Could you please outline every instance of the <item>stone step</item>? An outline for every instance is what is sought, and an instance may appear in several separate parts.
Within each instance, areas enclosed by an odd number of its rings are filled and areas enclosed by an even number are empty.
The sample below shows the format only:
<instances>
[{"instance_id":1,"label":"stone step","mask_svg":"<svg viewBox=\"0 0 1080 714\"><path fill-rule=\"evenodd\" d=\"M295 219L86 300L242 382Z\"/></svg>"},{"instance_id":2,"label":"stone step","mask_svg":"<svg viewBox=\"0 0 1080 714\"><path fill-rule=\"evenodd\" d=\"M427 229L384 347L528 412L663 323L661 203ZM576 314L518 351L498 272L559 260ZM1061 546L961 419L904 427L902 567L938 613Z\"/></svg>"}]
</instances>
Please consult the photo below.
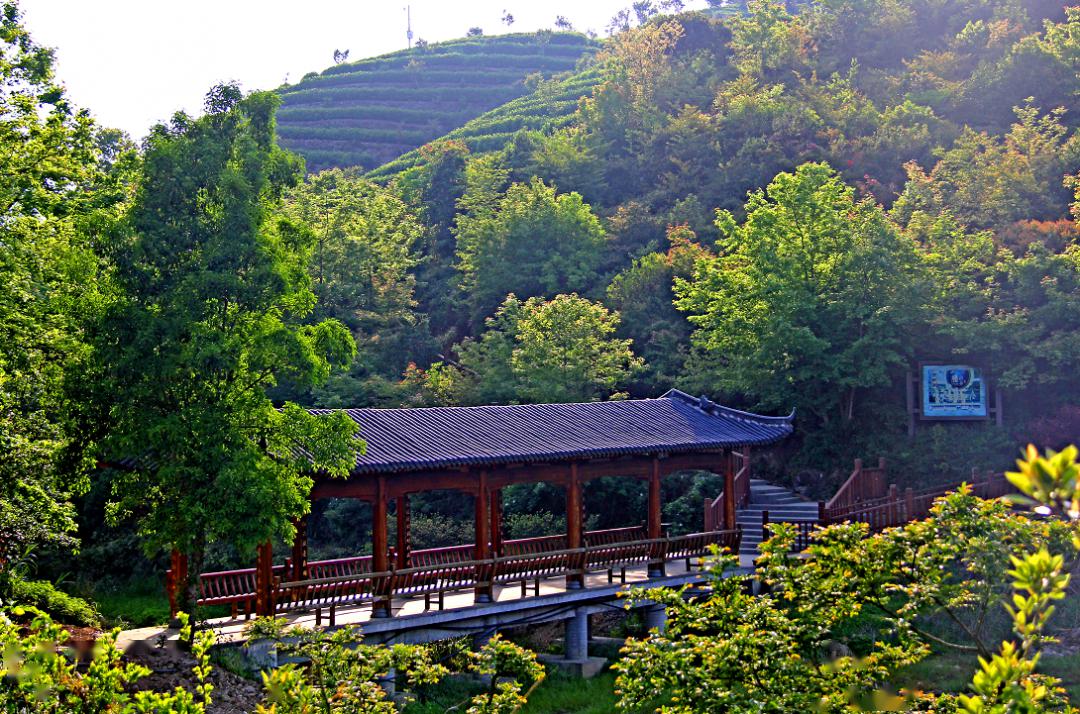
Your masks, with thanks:
<instances>
[{"instance_id":1,"label":"stone step","mask_svg":"<svg viewBox=\"0 0 1080 714\"><path fill-rule=\"evenodd\" d=\"M749 504L736 512L736 521L743 529L743 536L739 551L740 555L755 556L759 554L759 545L762 540L762 512L769 511L769 522L798 521L816 521L818 516L818 502L808 501L787 488L775 485L759 479L752 479L750 485Z\"/></svg>"},{"instance_id":2,"label":"stone step","mask_svg":"<svg viewBox=\"0 0 1080 714\"><path fill-rule=\"evenodd\" d=\"M810 510L796 509L789 509L776 508L778 509L746 510L736 512L736 520L754 520L761 521L764 512L768 512L770 520L782 520L786 519L797 520L816 520L818 516L817 509Z\"/></svg>"}]
</instances>

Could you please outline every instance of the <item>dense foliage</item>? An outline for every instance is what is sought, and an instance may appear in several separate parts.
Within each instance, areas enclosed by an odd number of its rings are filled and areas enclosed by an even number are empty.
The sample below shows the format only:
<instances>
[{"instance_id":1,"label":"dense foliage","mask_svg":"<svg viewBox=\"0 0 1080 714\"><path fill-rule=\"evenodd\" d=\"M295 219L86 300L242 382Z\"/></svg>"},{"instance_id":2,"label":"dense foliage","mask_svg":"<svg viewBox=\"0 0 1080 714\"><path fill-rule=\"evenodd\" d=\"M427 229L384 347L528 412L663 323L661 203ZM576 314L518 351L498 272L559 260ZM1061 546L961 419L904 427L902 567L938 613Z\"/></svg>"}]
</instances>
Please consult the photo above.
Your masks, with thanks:
<instances>
[{"instance_id":1,"label":"dense foliage","mask_svg":"<svg viewBox=\"0 0 1080 714\"><path fill-rule=\"evenodd\" d=\"M208 94L205 117L195 120L178 113L169 126L159 125L149 137L131 205L111 231L108 247L114 296L95 329L98 366L93 393L102 424L105 454L120 463L112 473L113 517L134 517L147 550L173 547L191 555L194 572L200 572L207 544L221 539L249 551L273 535L291 536L293 520L308 512L312 465L332 475L346 475L354 462L354 424L342 414L317 418L295 404L275 405L266 392L284 378L303 385L322 383L334 366L351 362L356 346L346 328L333 318L300 325L316 305L302 250L309 235L280 218L280 194L296 177L297 161L273 143L273 95L255 94L242 98L237 88L225 85Z\"/></svg>"},{"instance_id":2,"label":"dense foliage","mask_svg":"<svg viewBox=\"0 0 1080 714\"><path fill-rule=\"evenodd\" d=\"M973 467L995 466L1024 439L1061 447L1080 431L1080 118L1080 10L1047 0L710 2L716 13L680 13L681 2L639 2L616 17L603 48L573 33L479 37L335 67L276 94L212 88L201 118L179 113L137 146L70 105L52 74L52 55L29 38L13 2L0 4L0 599L34 604L70 622L96 623L96 610L30 575L34 548L44 550L47 574L57 581L80 534L95 547L75 563L76 577L97 579L100 564L145 575L162 552L175 547L191 555L190 571L249 561L254 543L292 537L295 520L307 514L313 471L344 475L361 443L344 414L315 417L301 406L388 406L582 401L656 395L675 385L742 408L799 413L798 435L770 464L778 476L805 469L835 475L854 456L888 456L907 481L953 480ZM1077 550L1076 450L1027 457L1012 481L1058 521L1027 518L961 493L939 502L929 520L870 536L855 524L820 531L805 559L789 556L793 530L779 526L760 566L761 598L717 571L712 596L656 595L674 612L669 630L629 644L619 679L625 706L666 703L668 711L844 710L854 703L981 712L1065 710L1055 684L1036 673L1038 647ZM194 640L200 687L195 693L130 694L143 670L120 662L111 634L85 672L61 655L62 631L39 611L13 609L0 626L5 654L0 695L8 708L202 711L209 700L205 637ZM269 677L265 711L382 711L393 706L377 683L395 668L415 685L446 673L421 648L366 648L348 631L297 635L312 668L285 667ZM1005 396L1005 426L943 424L905 436L906 373L922 359L977 363ZM968 697L897 698L878 690L898 666L923 658L931 645L977 651L985 660ZM512 711L541 672L528 654L497 638L466 666L492 683L470 711ZM414 545L448 545L469 538L473 502L460 492L414 496ZM505 490L507 536L564 530L561 490L537 484ZM322 504L312 519L313 551L330 541L350 555L366 548L370 511L356 501ZM589 525L625 526L644 510L644 491L631 479L596 479L584 492ZM665 512L685 531L721 486L714 475L680 474L664 480ZM995 649L986 622L1012 584L1015 640ZM836 631L872 613L874 637L850 654L833 647ZM310 157L308 169L391 162L365 179L357 167L305 175L302 159L277 146L277 137ZM546 80L587 56L583 73ZM935 631L932 617L948 617L954 633Z\"/></svg>"},{"instance_id":3,"label":"dense foliage","mask_svg":"<svg viewBox=\"0 0 1080 714\"><path fill-rule=\"evenodd\" d=\"M665 630L626 644L617 682L623 707L655 706L665 714L707 712L814 711L1073 712L1054 679L1037 673L1038 650L1047 640L1046 622L1069 583L1067 562L1074 564L1080 543L1076 510L1078 468L1075 447L1041 458L1032 446L1018 472L1008 474L1017 487L1063 519L1050 521L1015 515L1006 503L982 501L962 491L937 501L928 519L868 536L865 524L845 524L818 530L804 555L792 556L795 526L775 524L755 573L766 590L752 596L743 576L724 574L731 558L718 555L709 595L694 597L684 589L636 595L666 605L670 617ZM914 692L888 692L884 688L897 668L925 658L933 645L977 649L982 657L970 696ZM1006 641L995 655L981 630L990 610L1007 604L1015 620L1016 640ZM963 629L970 642L947 642L926 628L927 616L944 612ZM859 617L874 623L872 636L858 652L837 641L837 633Z\"/></svg>"},{"instance_id":4,"label":"dense foliage","mask_svg":"<svg viewBox=\"0 0 1080 714\"><path fill-rule=\"evenodd\" d=\"M20 24L21 18L14 3L0 4L0 346L0 564L39 544L70 544L75 525L69 497L86 490L86 463L71 445L77 436L64 384L68 376L87 356L79 318L79 302L92 296L96 262L79 227L109 202L109 191L98 163L102 155L90 115L73 107L53 79L51 51L36 45Z\"/></svg>"},{"instance_id":5,"label":"dense foliage","mask_svg":"<svg viewBox=\"0 0 1080 714\"><path fill-rule=\"evenodd\" d=\"M849 2L783 3L759 0L740 13L653 16L643 3L643 25L613 36L585 75L599 79L572 115L564 112L558 91L548 104L561 118L542 127L526 121L511 135L477 143L481 130L463 130L410 156L409 163L375 173L412 204L433 235L418 257L417 313L429 315L431 331L446 357L461 343L482 344L486 319L510 291L522 298L574 291L622 313L619 332L646 361L628 386L631 396L655 396L673 385L742 407L778 412L799 408L802 445L787 466L837 475L854 456L888 456L904 480L932 480L940 463L988 467L1033 437L1064 445L1080 394L1075 379L1075 324L1080 319L1074 206L1078 157L1076 39L1080 13L1049 3L1000 2L888 4ZM975 362L1004 394L1006 431L967 425L920 429L913 443L905 440L905 374L921 361ZM542 186L555 199L578 194L603 231L602 243L539 219L548 208L521 209ZM498 402L564 398L523 393L515 388L488 395ZM490 116L508 119L519 110L512 102ZM419 400L445 403L422 389ZM429 359L417 353L416 366L423 371Z\"/></svg>"}]
</instances>

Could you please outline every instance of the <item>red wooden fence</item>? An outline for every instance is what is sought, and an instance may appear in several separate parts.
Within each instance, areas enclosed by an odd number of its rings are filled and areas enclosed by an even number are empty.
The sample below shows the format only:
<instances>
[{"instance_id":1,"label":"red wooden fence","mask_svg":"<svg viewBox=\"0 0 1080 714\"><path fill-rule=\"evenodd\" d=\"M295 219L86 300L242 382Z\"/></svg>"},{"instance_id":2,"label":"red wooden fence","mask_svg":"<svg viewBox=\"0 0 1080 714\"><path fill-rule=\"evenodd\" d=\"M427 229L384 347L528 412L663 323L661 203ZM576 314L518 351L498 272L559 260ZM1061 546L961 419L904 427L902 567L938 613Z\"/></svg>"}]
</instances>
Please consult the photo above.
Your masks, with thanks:
<instances>
[{"instance_id":1,"label":"red wooden fence","mask_svg":"<svg viewBox=\"0 0 1080 714\"><path fill-rule=\"evenodd\" d=\"M751 453L748 446L740 451L731 451L731 456L734 462L734 506L736 510L744 507L749 501L750 496L751 466ZM725 512L725 495L723 491L714 499L706 498L704 502L704 525L703 530L707 532L734 528L734 523L727 523L728 518Z\"/></svg>"},{"instance_id":2,"label":"red wooden fence","mask_svg":"<svg viewBox=\"0 0 1080 714\"><path fill-rule=\"evenodd\" d=\"M318 608L325 604L368 601L391 592L404 596L438 593L441 607L443 593L491 582L521 582L549 577L554 573L571 574L608 570L611 579L615 560L625 564L665 557L668 548L649 545L644 526L586 531L583 549L574 549L582 558L570 559L565 534L504 541L501 554L490 560L475 561L475 548L472 544L411 551L407 567L373 574L371 555L309 562L303 587L289 581L291 561L273 567L272 576L276 584L278 609ZM200 573L197 606L229 604L234 618L242 608L245 618L254 612L256 596L256 568ZM660 540L672 544L679 559L693 557L683 554L710 537L711 533ZM166 573L166 585L171 607L175 615L177 577L171 568ZM397 562L392 551L387 562ZM392 583L386 580L392 572L394 576ZM487 568L488 562L497 568Z\"/></svg>"}]
</instances>

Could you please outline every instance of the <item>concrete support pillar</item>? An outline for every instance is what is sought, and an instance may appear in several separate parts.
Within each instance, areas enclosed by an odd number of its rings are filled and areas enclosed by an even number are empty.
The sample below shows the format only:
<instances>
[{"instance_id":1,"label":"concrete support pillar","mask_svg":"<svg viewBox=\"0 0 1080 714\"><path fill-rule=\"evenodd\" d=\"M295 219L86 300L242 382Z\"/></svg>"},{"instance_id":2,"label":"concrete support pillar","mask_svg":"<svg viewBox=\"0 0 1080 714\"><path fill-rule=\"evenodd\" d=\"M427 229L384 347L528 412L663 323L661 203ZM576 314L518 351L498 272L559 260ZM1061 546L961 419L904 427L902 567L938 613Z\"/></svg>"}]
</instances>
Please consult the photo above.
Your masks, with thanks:
<instances>
[{"instance_id":1,"label":"concrete support pillar","mask_svg":"<svg viewBox=\"0 0 1080 714\"><path fill-rule=\"evenodd\" d=\"M392 668L387 672L386 676L379 679L379 686L387 693L389 697L393 698L396 693L396 682L397 672L396 668Z\"/></svg>"},{"instance_id":2,"label":"concrete support pillar","mask_svg":"<svg viewBox=\"0 0 1080 714\"><path fill-rule=\"evenodd\" d=\"M589 617L585 610L576 610L574 616L565 621L565 659L569 661L582 662L588 659Z\"/></svg>"},{"instance_id":3,"label":"concrete support pillar","mask_svg":"<svg viewBox=\"0 0 1080 714\"><path fill-rule=\"evenodd\" d=\"M496 622L494 618L485 618L484 623L484 629L481 631L472 635L472 648L474 651L479 650L487 644L497 632Z\"/></svg>"},{"instance_id":4,"label":"concrete support pillar","mask_svg":"<svg viewBox=\"0 0 1080 714\"><path fill-rule=\"evenodd\" d=\"M651 605L645 608L645 623L648 630L656 629L658 633L663 634L666 629L666 619L667 621L666 609L661 605Z\"/></svg>"}]
</instances>

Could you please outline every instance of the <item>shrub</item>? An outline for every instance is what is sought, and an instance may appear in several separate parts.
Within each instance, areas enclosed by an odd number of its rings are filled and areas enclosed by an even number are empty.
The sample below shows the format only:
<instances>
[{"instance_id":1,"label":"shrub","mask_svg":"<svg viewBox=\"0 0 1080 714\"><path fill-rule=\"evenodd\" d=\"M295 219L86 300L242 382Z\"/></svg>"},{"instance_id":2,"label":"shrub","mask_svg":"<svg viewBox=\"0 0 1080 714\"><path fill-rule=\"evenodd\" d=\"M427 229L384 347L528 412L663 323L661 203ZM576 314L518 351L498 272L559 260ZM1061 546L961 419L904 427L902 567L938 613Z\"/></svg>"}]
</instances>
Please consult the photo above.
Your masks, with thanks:
<instances>
[{"instance_id":1,"label":"shrub","mask_svg":"<svg viewBox=\"0 0 1080 714\"><path fill-rule=\"evenodd\" d=\"M131 692L132 684L151 673L147 667L122 662L122 654L116 646L118 630L107 633L98 641L94 658L85 665L64 650L69 635L45 613L35 608L15 607L6 612L0 610L0 649L4 651L3 678L0 682L0 711L46 714L64 714L82 712L109 712L113 714L204 714L213 687L209 682L210 669L208 652L214 641L213 633L206 631L194 635L192 650L196 663L194 670L197 682L194 693L179 688L167 693L149 691ZM187 618L183 616L182 638L189 639L192 634Z\"/></svg>"},{"instance_id":2,"label":"shrub","mask_svg":"<svg viewBox=\"0 0 1080 714\"><path fill-rule=\"evenodd\" d=\"M10 598L15 606L28 606L39 609L56 619L67 624L95 627L100 625L100 616L93 606L87 601L59 590L51 583L43 581L12 580Z\"/></svg>"}]
</instances>

